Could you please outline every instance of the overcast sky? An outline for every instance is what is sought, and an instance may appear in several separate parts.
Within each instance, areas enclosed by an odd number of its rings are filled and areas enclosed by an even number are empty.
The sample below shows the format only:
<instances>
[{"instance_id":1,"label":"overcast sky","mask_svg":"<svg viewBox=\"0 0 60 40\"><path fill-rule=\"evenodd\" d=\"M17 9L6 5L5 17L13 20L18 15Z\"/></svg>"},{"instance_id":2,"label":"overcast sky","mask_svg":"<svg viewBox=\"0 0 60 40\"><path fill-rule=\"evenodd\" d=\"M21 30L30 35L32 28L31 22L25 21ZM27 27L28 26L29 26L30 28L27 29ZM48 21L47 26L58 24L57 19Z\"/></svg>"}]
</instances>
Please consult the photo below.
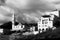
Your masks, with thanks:
<instances>
[{"instance_id":1,"label":"overcast sky","mask_svg":"<svg viewBox=\"0 0 60 40\"><path fill-rule=\"evenodd\" d=\"M6 0L6 3L5 6L11 7L10 8L14 9L14 10L16 14L20 14L20 17L22 17L23 19L28 21L28 19L30 19L30 18L33 19L33 18L38 20L38 18L36 18L44 14L44 12L48 12L48 11L51 11L57 9L60 10L60 0ZM0 12L0 14L5 15L5 14L7 15L6 13L8 13L8 11L4 11L4 9L2 9L2 10L0 9L1 10ZM3 11L5 12L3 13ZM7 14L10 15L10 14ZM38 16L36 17L36 16ZM10 12L9 13L10 13ZM24 17L25 16L25 17ZM3 18L4 18L4 17ZM9 17L10 18L10 17ZM7 19L8 19L8 18ZM24 19L25 18L25 19Z\"/></svg>"},{"instance_id":2,"label":"overcast sky","mask_svg":"<svg viewBox=\"0 0 60 40\"><path fill-rule=\"evenodd\" d=\"M52 10L56 8L58 9L60 5L60 0L9 0L7 1L8 5L11 5L17 7L21 9L37 9L44 10L42 9L47 10Z\"/></svg>"}]
</instances>

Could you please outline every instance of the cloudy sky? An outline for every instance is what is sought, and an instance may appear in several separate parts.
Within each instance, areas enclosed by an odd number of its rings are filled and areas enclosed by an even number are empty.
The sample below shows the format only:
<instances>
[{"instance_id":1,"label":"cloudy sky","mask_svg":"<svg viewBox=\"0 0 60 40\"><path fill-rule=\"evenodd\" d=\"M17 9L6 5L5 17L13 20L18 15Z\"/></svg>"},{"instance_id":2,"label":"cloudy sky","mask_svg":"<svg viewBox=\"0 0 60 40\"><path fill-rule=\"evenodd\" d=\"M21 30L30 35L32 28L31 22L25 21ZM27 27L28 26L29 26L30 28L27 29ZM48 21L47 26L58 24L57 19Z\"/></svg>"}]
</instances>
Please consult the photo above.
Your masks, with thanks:
<instances>
[{"instance_id":1,"label":"cloudy sky","mask_svg":"<svg viewBox=\"0 0 60 40\"><path fill-rule=\"evenodd\" d=\"M25 20L29 22L32 20L39 21L39 17L44 14L45 14L45 12L51 11L56 9L60 10L60 0L6 0L6 2L4 6L6 6L14 10L15 14L20 16L18 18L18 20L20 18L24 20L25 22ZM2 19L1 18L5 18L3 17L0 18L1 19L1 20L5 20L8 19L6 15L11 15L9 14L11 13L7 11L2 8L0 8L1 12L0 10L0 14L4 16L5 16L6 19ZM9 18L11 17L9 16L8 16ZM1 9L2 9L3 10L1 10ZM4 12L4 13L3 14L3 12ZM6 13L7 13L8 14L6 14ZM19 20L19 21L20 21L21 20Z\"/></svg>"},{"instance_id":2,"label":"cloudy sky","mask_svg":"<svg viewBox=\"0 0 60 40\"><path fill-rule=\"evenodd\" d=\"M58 9L60 5L60 0L9 0L6 2L7 4L12 6L12 4L14 8L15 7L22 9L20 10L25 9L35 9L44 10L42 9L47 10L52 10L56 8Z\"/></svg>"}]
</instances>

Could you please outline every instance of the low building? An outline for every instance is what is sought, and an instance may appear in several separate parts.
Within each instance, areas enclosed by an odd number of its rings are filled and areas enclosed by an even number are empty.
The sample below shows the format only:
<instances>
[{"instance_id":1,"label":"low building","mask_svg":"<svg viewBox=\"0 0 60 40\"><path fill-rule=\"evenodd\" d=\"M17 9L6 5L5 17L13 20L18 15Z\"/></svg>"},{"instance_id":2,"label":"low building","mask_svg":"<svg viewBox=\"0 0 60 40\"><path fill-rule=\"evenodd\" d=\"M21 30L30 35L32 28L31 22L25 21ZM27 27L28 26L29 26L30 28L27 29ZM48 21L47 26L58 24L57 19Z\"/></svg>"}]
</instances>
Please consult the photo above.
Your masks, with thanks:
<instances>
[{"instance_id":1,"label":"low building","mask_svg":"<svg viewBox=\"0 0 60 40\"><path fill-rule=\"evenodd\" d=\"M14 31L23 30L25 26L20 24L16 25L18 26L12 26L12 31L13 31L16 30Z\"/></svg>"}]
</instances>

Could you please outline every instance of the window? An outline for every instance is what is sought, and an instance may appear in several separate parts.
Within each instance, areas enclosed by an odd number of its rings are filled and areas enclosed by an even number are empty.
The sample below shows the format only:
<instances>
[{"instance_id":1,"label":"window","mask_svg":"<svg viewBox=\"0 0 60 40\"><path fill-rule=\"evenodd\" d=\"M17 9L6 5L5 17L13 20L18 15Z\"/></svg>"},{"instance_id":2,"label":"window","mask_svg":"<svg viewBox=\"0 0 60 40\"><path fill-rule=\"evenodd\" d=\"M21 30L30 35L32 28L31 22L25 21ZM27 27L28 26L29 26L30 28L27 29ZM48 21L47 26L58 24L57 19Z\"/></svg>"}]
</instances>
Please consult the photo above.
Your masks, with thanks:
<instances>
[{"instance_id":1,"label":"window","mask_svg":"<svg viewBox=\"0 0 60 40\"><path fill-rule=\"evenodd\" d=\"M48 24L48 21L44 21L44 24Z\"/></svg>"}]
</instances>

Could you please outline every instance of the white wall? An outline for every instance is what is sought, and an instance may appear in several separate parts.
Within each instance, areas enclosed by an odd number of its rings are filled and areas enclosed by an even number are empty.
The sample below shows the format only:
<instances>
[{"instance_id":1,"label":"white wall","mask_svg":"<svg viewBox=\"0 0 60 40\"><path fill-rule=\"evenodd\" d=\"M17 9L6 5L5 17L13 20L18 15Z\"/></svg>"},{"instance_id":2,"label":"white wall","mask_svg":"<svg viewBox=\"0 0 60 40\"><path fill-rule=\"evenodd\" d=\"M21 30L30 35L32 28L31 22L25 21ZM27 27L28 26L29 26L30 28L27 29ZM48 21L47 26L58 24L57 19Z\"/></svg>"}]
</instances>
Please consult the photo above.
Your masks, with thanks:
<instances>
[{"instance_id":1,"label":"white wall","mask_svg":"<svg viewBox=\"0 0 60 40\"><path fill-rule=\"evenodd\" d=\"M52 12L45 12L46 16L47 15L53 14L59 17L59 11L54 11Z\"/></svg>"}]
</instances>

